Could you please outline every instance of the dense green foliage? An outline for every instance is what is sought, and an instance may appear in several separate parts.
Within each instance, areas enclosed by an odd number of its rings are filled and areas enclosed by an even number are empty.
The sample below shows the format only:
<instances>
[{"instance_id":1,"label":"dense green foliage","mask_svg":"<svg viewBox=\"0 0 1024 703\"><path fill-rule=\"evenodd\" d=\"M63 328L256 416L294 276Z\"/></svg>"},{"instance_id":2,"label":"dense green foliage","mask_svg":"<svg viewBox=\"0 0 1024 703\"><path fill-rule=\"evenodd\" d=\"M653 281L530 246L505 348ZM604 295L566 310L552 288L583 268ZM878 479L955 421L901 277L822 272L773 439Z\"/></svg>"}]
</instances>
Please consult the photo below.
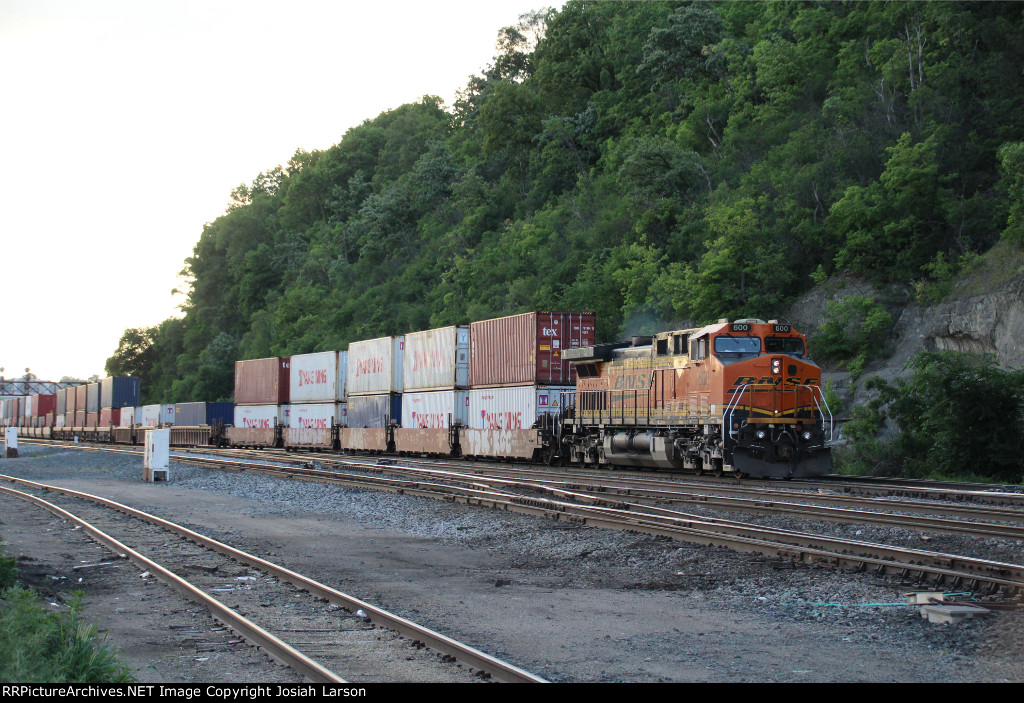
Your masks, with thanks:
<instances>
[{"instance_id":1,"label":"dense green foliage","mask_svg":"<svg viewBox=\"0 0 1024 703\"><path fill-rule=\"evenodd\" d=\"M817 334L808 342L817 356L839 361L841 365L850 370L854 378L859 376L867 362L884 354L886 340L894 322L891 315L878 303L867 295L851 295L839 301L829 302L826 307L825 318Z\"/></svg>"},{"instance_id":2,"label":"dense green foliage","mask_svg":"<svg viewBox=\"0 0 1024 703\"><path fill-rule=\"evenodd\" d=\"M771 317L819 277L846 270L878 282L925 282L970 252L984 251L1002 238L1020 242L1024 217L1024 14L1017 3L700 2L575 2L558 11L539 12L500 32L495 62L469 83L450 110L430 96L369 119L327 150L305 153L235 189L227 213L206 226L184 269L191 287L182 319L127 332L106 371L142 376L144 403L229 398L232 360L342 348L351 341L536 309L588 309L597 312L600 340L723 317Z\"/></svg>"},{"instance_id":3,"label":"dense green foliage","mask_svg":"<svg viewBox=\"0 0 1024 703\"><path fill-rule=\"evenodd\" d=\"M847 452L850 463L870 464L872 470L915 477L939 474L949 477L976 476L1017 483L1024 478L1024 370L1005 371L998 368L990 357L969 356L947 351L940 353L921 353L910 361L911 378L890 383L878 377L870 378L866 387L878 390L879 396L865 407L854 409L855 421L846 428L852 442ZM879 441L876 435L887 418L900 430L891 441Z\"/></svg>"}]
</instances>

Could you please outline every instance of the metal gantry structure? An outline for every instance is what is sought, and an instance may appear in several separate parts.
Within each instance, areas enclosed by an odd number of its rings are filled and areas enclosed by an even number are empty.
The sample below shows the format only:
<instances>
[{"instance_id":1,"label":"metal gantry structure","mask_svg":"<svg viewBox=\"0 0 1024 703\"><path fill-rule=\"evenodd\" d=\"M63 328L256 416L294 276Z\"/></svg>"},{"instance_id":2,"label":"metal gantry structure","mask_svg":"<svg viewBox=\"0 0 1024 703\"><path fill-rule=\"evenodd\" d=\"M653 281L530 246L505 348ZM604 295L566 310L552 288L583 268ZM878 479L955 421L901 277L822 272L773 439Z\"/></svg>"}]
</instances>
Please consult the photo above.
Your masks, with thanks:
<instances>
[{"instance_id":1,"label":"metal gantry structure","mask_svg":"<svg viewBox=\"0 0 1024 703\"><path fill-rule=\"evenodd\" d=\"M22 379L7 380L0 378L0 397L13 397L39 394L44 395L54 395L60 390L86 384L90 382L79 380L59 381L55 382L35 379L28 380Z\"/></svg>"}]
</instances>

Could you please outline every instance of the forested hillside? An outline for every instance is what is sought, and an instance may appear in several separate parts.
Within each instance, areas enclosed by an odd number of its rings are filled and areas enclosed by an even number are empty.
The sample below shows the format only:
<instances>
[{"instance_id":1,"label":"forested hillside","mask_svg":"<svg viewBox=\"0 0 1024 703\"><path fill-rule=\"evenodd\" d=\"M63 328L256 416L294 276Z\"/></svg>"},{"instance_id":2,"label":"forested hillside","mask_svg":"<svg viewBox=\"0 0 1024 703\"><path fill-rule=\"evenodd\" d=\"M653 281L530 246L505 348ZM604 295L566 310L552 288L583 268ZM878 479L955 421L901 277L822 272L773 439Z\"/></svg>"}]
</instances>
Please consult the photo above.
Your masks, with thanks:
<instances>
[{"instance_id":1,"label":"forested hillside","mask_svg":"<svg viewBox=\"0 0 1024 703\"><path fill-rule=\"evenodd\" d=\"M367 120L325 151L303 152L233 191L226 214L206 226L184 268L191 287L181 316L149 329L127 330L106 372L142 376L144 403L230 398L233 360L344 348L348 342L535 309L588 309L598 313L600 339L724 317L771 317L807 287L835 272L850 271L879 283L947 280L969 258L1004 238L1019 246L1024 234L1024 6L1019 3L571 2L560 11L540 11L500 33L494 63L470 81L453 107L429 96Z\"/></svg>"}]
</instances>

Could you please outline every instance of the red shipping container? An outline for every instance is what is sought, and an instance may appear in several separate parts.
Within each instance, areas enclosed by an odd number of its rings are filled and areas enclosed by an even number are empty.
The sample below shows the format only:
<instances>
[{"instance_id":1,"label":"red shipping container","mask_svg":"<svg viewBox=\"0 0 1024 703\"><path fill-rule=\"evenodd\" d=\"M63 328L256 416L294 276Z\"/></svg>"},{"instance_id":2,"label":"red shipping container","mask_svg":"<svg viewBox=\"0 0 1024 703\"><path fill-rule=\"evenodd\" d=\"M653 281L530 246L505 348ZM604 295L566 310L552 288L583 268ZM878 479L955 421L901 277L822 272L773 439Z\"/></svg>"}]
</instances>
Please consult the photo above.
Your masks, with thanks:
<instances>
[{"instance_id":1,"label":"red shipping container","mask_svg":"<svg viewBox=\"0 0 1024 703\"><path fill-rule=\"evenodd\" d=\"M290 357L273 357L264 359L235 361L235 386L234 393L235 403L239 405L271 404L278 405L289 404L290 374Z\"/></svg>"},{"instance_id":2,"label":"red shipping container","mask_svg":"<svg viewBox=\"0 0 1024 703\"><path fill-rule=\"evenodd\" d=\"M120 408L115 409L105 408L99 412L99 426L104 427L119 426L121 410Z\"/></svg>"},{"instance_id":3,"label":"red shipping container","mask_svg":"<svg viewBox=\"0 0 1024 703\"><path fill-rule=\"evenodd\" d=\"M33 396L33 415L37 417L42 417L55 412L56 408L56 395L51 395L37 394Z\"/></svg>"},{"instance_id":4,"label":"red shipping container","mask_svg":"<svg viewBox=\"0 0 1024 703\"><path fill-rule=\"evenodd\" d=\"M471 323L470 328L470 386L474 388L524 384L569 385L575 383L575 367L561 358L563 349L591 346L595 343L595 314L587 312L535 312Z\"/></svg>"}]
</instances>

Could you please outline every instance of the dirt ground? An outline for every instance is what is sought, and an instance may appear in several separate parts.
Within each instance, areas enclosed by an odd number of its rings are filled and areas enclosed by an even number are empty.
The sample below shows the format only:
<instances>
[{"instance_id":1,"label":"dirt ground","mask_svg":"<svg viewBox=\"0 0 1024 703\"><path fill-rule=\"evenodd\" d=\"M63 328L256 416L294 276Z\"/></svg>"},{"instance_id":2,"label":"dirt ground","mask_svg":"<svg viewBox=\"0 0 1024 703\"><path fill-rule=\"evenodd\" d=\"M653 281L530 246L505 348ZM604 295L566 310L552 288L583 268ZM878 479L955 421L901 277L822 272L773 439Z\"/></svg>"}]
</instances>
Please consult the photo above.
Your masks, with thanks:
<instances>
[{"instance_id":1,"label":"dirt ground","mask_svg":"<svg viewBox=\"0 0 1024 703\"><path fill-rule=\"evenodd\" d=\"M115 460L68 459L66 453L0 462L0 472L83 490L158 513L487 651L553 681L615 682L1024 681L1021 613L995 613L985 621L943 628L927 624L906 608L880 606L842 611L792 606L791 600L811 601L832 595L851 598L850 592L840 592L849 581L877 603L900 600L900 585L866 576L789 566L721 550L406 497L281 481L287 489L346 502L334 509L274 497L277 487L264 484L247 492L239 487L257 478L228 474L212 480L196 470L172 466L170 483L147 484ZM102 588L87 570L80 585L87 595L86 618L110 630L109 638L145 680L265 681L283 675L263 658L222 668L219 656L197 671L178 667L178 660L194 658L194 640L212 637L216 626L192 606L182 605L170 613L146 608L146 588L132 566L107 571ZM21 503L4 498L0 503L0 529L9 555L24 555L39 581L69 572L70 564L99 558L97 549L47 515L37 518ZM181 647L179 631L202 632ZM572 547L568 553L548 544Z\"/></svg>"}]
</instances>

